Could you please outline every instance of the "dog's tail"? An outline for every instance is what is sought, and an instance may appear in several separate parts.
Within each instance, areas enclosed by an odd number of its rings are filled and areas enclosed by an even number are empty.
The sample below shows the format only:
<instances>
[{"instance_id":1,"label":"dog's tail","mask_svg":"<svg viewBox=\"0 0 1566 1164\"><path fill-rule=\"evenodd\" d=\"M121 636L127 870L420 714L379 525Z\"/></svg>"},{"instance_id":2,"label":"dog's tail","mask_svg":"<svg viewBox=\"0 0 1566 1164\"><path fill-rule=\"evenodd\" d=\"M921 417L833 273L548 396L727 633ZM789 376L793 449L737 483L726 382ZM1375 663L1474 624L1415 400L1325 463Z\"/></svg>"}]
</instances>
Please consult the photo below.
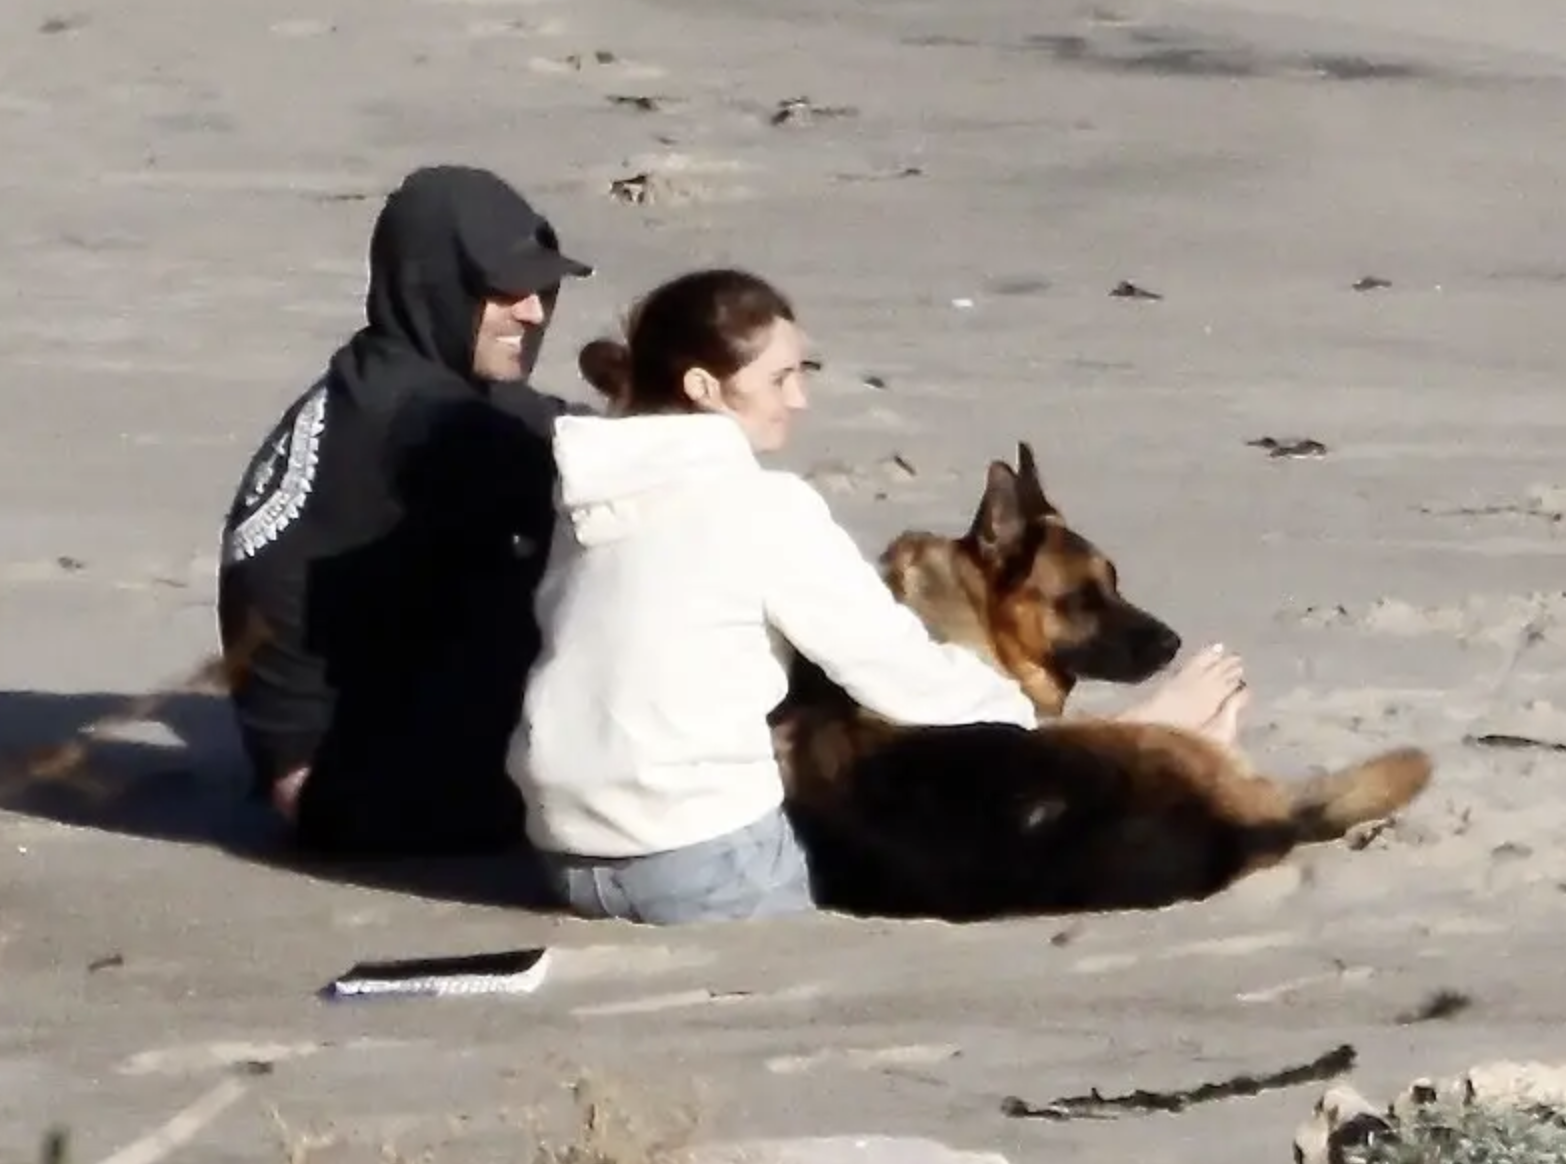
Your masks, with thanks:
<instances>
[{"instance_id":1,"label":"dog's tail","mask_svg":"<svg viewBox=\"0 0 1566 1164\"><path fill-rule=\"evenodd\" d=\"M153 719L176 697L193 694L227 695L243 680L258 650L270 637L269 630L259 617L252 615L235 643L226 652L207 656L183 676L148 693L128 698L121 704L103 715L77 728L67 740L32 751L22 759L20 766L23 777L28 780L60 780L76 775L86 765L96 733L120 725ZM0 777L14 774L14 764L7 762L0 766Z\"/></svg>"},{"instance_id":2,"label":"dog's tail","mask_svg":"<svg viewBox=\"0 0 1566 1164\"><path fill-rule=\"evenodd\" d=\"M153 692L129 698L112 710L81 726L65 741L36 749L22 757L22 773L28 780L58 780L76 775L87 762L96 733L121 725L154 719L172 699L185 694L226 694L233 678L233 667L221 656L214 656L204 660L186 676Z\"/></svg>"},{"instance_id":3,"label":"dog's tail","mask_svg":"<svg viewBox=\"0 0 1566 1164\"><path fill-rule=\"evenodd\" d=\"M1434 765L1430 756L1420 748L1407 747L1390 750L1355 765L1292 784L1291 821L1297 843L1315 843L1336 840L1356 826L1388 817L1416 799L1431 781Z\"/></svg>"}]
</instances>

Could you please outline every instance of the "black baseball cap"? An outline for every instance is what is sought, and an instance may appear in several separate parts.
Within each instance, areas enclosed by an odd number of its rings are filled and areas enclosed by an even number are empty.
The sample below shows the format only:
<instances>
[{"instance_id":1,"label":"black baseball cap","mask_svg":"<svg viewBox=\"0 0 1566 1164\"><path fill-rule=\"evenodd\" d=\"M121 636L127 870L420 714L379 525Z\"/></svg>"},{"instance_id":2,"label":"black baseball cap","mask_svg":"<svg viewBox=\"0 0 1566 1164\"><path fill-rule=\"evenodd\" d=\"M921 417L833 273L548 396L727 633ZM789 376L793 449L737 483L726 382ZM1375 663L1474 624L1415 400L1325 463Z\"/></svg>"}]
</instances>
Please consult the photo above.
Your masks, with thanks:
<instances>
[{"instance_id":1,"label":"black baseball cap","mask_svg":"<svg viewBox=\"0 0 1566 1164\"><path fill-rule=\"evenodd\" d=\"M485 291L524 296L556 288L567 278L589 277L595 268L561 253L557 234L548 220L514 187L492 171L474 166L442 164L422 167L410 173L388 199L387 210L411 221L403 228L416 233L442 223L470 275Z\"/></svg>"},{"instance_id":2,"label":"black baseball cap","mask_svg":"<svg viewBox=\"0 0 1566 1164\"><path fill-rule=\"evenodd\" d=\"M551 225L540 216L531 232L511 240L495 250L479 250L475 256L482 275L491 290L507 294L525 296L559 286L566 278L584 278L594 275L594 267L561 254L557 236Z\"/></svg>"}]
</instances>

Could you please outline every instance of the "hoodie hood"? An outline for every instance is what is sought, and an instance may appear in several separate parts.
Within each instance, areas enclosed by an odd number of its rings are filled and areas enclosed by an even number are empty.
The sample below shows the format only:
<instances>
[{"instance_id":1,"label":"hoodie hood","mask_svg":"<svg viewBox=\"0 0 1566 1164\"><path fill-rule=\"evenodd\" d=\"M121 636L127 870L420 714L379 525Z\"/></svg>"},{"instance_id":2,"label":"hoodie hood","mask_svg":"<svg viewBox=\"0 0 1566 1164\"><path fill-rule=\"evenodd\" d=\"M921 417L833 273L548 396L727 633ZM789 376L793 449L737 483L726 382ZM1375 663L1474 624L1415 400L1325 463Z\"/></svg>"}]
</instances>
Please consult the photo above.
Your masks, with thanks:
<instances>
[{"instance_id":1,"label":"hoodie hood","mask_svg":"<svg viewBox=\"0 0 1566 1164\"><path fill-rule=\"evenodd\" d=\"M760 466L740 426L726 416L708 414L677 414L611 418L563 415L555 423L553 447L558 474L558 507L581 545L599 544L624 538L650 509L669 495L735 472L760 472Z\"/></svg>"},{"instance_id":2,"label":"hoodie hood","mask_svg":"<svg viewBox=\"0 0 1566 1164\"><path fill-rule=\"evenodd\" d=\"M371 238L365 326L332 358L332 372L363 408L394 407L411 392L454 393L488 389L472 375L473 348L481 305L489 294L541 294L552 311L554 292L565 277L591 273L591 268L561 256L552 225L517 192L492 172L472 167L445 165L415 169L388 197L377 218ZM547 321L532 331L522 362L526 376L534 370Z\"/></svg>"}]
</instances>

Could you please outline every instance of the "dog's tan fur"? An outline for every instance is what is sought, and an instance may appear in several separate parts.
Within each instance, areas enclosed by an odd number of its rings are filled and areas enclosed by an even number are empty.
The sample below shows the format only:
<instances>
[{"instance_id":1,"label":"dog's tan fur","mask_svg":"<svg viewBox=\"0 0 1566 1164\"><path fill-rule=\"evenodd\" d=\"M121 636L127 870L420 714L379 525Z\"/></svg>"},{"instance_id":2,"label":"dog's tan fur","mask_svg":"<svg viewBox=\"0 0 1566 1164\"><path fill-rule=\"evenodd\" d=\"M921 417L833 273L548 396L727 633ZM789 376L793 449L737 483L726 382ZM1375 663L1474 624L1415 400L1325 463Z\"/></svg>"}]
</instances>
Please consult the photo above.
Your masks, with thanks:
<instances>
[{"instance_id":1,"label":"dog's tan fur","mask_svg":"<svg viewBox=\"0 0 1566 1164\"><path fill-rule=\"evenodd\" d=\"M1149 906L1212 894L1303 844L1337 839L1356 825L1385 817L1413 801L1431 779L1432 761L1416 748L1395 749L1340 771L1299 782L1257 776L1239 753L1194 733L1161 726L1092 719L1049 723L1030 733L998 725L932 728L894 726L859 707L810 663L800 663L789 700L775 717L776 741L785 772L790 810L810 854L822 903L860 912L934 915L957 919L1074 909ZM1147 633L1149 617L1120 598L1113 564L1069 526L1043 493L1030 449L1023 444L1017 470L996 462L971 530L961 539L912 532L895 539L880 560L890 589L922 617L935 638L966 645L1018 680L1045 720L1059 716L1073 683L1097 668L1100 678L1135 682L1144 668L1107 639Z\"/></svg>"},{"instance_id":2,"label":"dog's tan fur","mask_svg":"<svg viewBox=\"0 0 1566 1164\"><path fill-rule=\"evenodd\" d=\"M891 542L880 557L883 576L896 597L915 611L938 639L968 646L1018 681L1042 717L1058 718L1077 677L1058 658L1064 651L1091 643L1102 631L1098 614L1107 604L1123 604L1113 563L1090 543L1075 533L1044 493L1031 447L1019 443L1017 470L1000 463L990 466L990 481L966 537L958 539L921 531L906 531ZM1033 550L1024 575L1008 586L996 573L1009 564L997 559L1027 541ZM1141 681L1153 669L1135 666L1118 680ZM1143 628L1151 631L1168 630L1144 612L1125 607L1148 621ZM1168 632L1175 648L1179 638Z\"/></svg>"}]
</instances>

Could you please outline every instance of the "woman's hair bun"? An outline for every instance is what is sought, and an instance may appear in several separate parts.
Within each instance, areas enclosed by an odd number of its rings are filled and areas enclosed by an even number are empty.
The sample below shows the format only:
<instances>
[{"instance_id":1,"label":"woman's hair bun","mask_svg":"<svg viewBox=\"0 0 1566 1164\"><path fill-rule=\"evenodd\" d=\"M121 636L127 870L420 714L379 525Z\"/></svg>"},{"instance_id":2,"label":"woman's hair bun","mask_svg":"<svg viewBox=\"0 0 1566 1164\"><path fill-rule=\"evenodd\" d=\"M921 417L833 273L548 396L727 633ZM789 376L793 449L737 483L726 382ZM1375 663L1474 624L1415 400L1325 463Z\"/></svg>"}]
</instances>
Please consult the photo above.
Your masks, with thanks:
<instances>
[{"instance_id":1,"label":"woman's hair bun","mask_svg":"<svg viewBox=\"0 0 1566 1164\"><path fill-rule=\"evenodd\" d=\"M629 388L631 367L631 354L625 343L600 337L581 347L578 358L579 371L585 380L602 395L611 399L622 399Z\"/></svg>"}]
</instances>

